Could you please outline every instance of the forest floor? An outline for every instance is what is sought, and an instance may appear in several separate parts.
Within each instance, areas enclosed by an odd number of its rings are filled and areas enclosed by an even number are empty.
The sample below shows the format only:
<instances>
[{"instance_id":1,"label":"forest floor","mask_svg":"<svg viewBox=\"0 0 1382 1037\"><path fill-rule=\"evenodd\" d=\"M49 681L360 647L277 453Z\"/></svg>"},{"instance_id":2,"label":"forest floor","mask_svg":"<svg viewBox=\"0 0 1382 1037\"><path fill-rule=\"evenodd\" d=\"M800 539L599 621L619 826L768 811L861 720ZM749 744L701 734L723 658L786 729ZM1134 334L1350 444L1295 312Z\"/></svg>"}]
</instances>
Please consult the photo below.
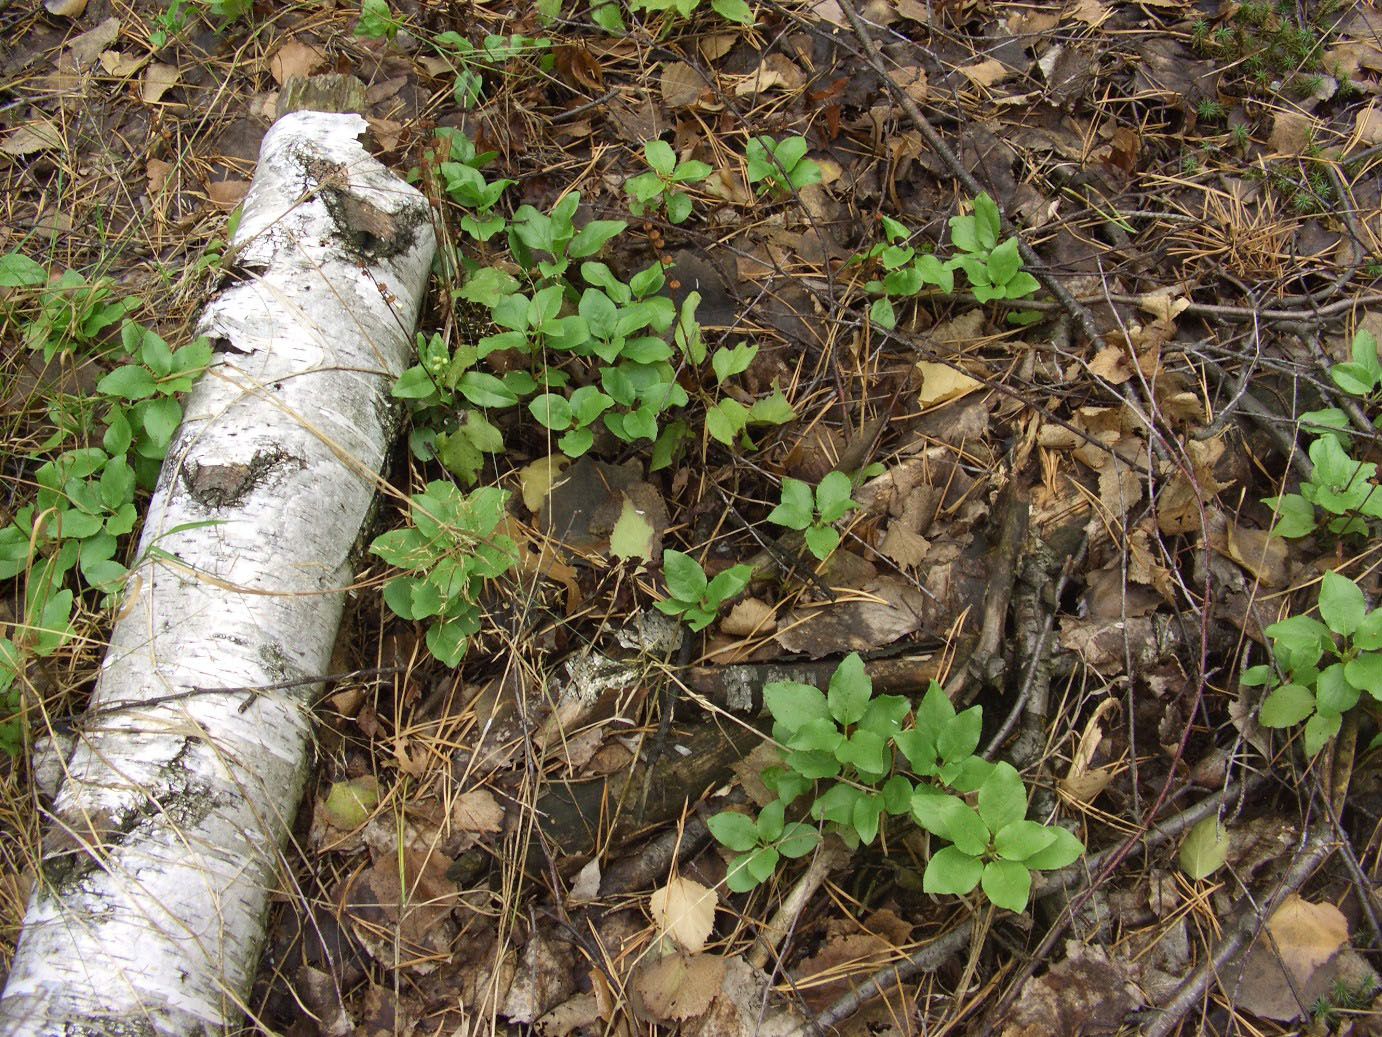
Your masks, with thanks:
<instances>
[{"instance_id":1,"label":"forest floor","mask_svg":"<svg viewBox=\"0 0 1382 1037\"><path fill-rule=\"evenodd\" d=\"M322 4L0 0L0 394L1 526L21 529L50 472L132 420L134 488L114 494L35 615L33 573L63 542L0 534L0 734L5 744L0 842L0 942L9 957L33 877L46 794L35 746L82 713L116 606L96 589L134 550L122 507L141 504L159 455L155 411L103 381L141 324L177 348L191 339L282 86L291 76L341 72L361 79L370 150L430 195L439 234L438 274L420 323L424 363L398 393L411 419L376 532L408 527L408 497L439 481L509 490L501 520L471 533L511 551L512 564L457 606L479 629L433 621L382 554L365 555L321 704L317 754L250 1009L256 1032L294 1034L1375 1033L1382 906L1382 668L1375 421L1382 387L1382 13L1374 5L1260 0L897 0L566 6L521 0ZM997 790L1012 773L1032 826L1015 825Z\"/></svg>"}]
</instances>

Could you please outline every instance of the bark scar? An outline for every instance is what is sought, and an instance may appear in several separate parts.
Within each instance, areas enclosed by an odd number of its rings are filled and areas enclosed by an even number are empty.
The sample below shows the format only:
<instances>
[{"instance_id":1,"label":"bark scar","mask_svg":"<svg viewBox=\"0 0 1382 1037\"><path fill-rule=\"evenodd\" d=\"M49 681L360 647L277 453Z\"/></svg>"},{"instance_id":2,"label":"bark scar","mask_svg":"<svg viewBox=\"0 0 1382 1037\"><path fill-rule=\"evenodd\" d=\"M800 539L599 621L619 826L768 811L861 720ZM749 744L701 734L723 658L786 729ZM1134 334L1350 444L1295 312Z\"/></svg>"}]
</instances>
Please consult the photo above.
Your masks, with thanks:
<instances>
[{"instance_id":1,"label":"bark scar","mask_svg":"<svg viewBox=\"0 0 1382 1037\"><path fill-rule=\"evenodd\" d=\"M236 507L275 470L293 459L279 448L257 452L249 461L224 464L200 464L194 461L185 462L180 473L182 483L194 501L206 508L215 510Z\"/></svg>"}]
</instances>

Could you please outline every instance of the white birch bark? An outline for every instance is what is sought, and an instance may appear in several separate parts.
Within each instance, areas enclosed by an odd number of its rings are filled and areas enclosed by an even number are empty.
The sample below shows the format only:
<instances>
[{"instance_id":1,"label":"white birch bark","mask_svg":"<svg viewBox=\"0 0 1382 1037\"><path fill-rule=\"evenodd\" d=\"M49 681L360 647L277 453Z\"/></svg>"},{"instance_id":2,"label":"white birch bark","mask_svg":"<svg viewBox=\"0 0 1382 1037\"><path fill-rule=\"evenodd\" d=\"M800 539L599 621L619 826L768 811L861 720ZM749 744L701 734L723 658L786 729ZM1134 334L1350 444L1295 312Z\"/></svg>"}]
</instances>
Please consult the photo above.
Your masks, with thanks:
<instances>
[{"instance_id":1,"label":"white birch bark","mask_svg":"<svg viewBox=\"0 0 1382 1037\"><path fill-rule=\"evenodd\" d=\"M411 357L413 330L435 246L426 201L365 153L357 138L366 126L360 116L299 112L280 119L268 132L232 249L245 277L214 299L202 316L201 331L219 341L214 363L190 394L145 521L139 551L97 687L49 819L42 864L0 1007L2 1034L221 1034L242 1024L284 843L305 781L311 732L310 699L321 685L281 686L326 672L360 535L394 431L388 390ZM206 693L197 689L277 685L260 693Z\"/></svg>"}]
</instances>

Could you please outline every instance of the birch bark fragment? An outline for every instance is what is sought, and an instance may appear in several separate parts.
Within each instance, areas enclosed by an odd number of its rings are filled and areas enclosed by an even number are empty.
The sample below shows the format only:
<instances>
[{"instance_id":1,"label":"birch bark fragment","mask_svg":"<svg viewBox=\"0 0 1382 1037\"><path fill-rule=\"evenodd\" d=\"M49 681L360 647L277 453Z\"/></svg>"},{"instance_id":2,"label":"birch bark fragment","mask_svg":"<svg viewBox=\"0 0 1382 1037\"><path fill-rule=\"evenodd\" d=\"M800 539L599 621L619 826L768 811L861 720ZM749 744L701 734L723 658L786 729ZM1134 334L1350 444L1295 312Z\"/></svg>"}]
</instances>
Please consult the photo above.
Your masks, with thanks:
<instances>
[{"instance_id":1,"label":"birch bark fragment","mask_svg":"<svg viewBox=\"0 0 1382 1037\"><path fill-rule=\"evenodd\" d=\"M298 807L307 771L315 684L282 686L326 672L362 532L397 423L388 391L412 356L413 334L435 246L426 201L367 154L357 139L367 124L358 116L302 111L283 117L268 131L232 248L240 277L203 312L200 331L216 340L216 357L190 395L146 516L138 554L93 698L48 820L40 870L0 1007L0 1034L221 1034L242 1024L284 843ZM271 686L256 693L203 690Z\"/></svg>"}]
</instances>

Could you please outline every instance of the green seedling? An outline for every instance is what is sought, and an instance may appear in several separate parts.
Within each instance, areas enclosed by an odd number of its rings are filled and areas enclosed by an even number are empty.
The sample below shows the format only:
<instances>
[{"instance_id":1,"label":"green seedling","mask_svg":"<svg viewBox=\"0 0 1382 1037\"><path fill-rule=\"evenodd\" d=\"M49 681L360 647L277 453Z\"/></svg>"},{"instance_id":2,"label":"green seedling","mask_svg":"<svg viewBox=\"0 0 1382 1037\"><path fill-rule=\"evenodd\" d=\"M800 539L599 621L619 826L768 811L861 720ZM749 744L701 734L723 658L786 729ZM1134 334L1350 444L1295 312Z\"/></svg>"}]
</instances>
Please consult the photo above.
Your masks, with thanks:
<instances>
[{"instance_id":1,"label":"green seedling","mask_svg":"<svg viewBox=\"0 0 1382 1037\"><path fill-rule=\"evenodd\" d=\"M910 229L893 218L883 215L880 221L886 240L875 244L864 258L875 261L883 271L883 277L866 282L865 288L872 293L881 293L882 297L875 300L870 309L870 319L883 328L894 329L897 321L894 300L912 297L931 287L947 294L954 292L953 265L942 263L934 254L920 252L908 243L914 234Z\"/></svg>"},{"instance_id":2,"label":"green seedling","mask_svg":"<svg viewBox=\"0 0 1382 1037\"><path fill-rule=\"evenodd\" d=\"M625 221L591 220L578 229L572 221L580 202L580 195L570 191L556 203L549 214L542 213L530 205L521 206L515 213L509 227L509 242L512 255L527 269L534 270L543 279L554 282L564 278L571 261L591 258L612 238L621 233L628 226Z\"/></svg>"},{"instance_id":3,"label":"green seedling","mask_svg":"<svg viewBox=\"0 0 1382 1037\"><path fill-rule=\"evenodd\" d=\"M613 405L613 399L595 387L587 385L577 388L569 398L553 393L541 394L529 402L529 410L542 426L555 433L561 434L557 445L567 457L575 458L583 454L593 445L594 437L590 424Z\"/></svg>"},{"instance_id":4,"label":"green seedling","mask_svg":"<svg viewBox=\"0 0 1382 1037\"><path fill-rule=\"evenodd\" d=\"M156 14L153 19L154 27L149 33L149 43L152 50L158 50L165 46L168 40L177 38L186 30L190 20L190 15L183 0L171 0L167 7Z\"/></svg>"},{"instance_id":5,"label":"green seedling","mask_svg":"<svg viewBox=\"0 0 1382 1037\"><path fill-rule=\"evenodd\" d=\"M675 153L669 144L660 140L650 140L644 146L644 156L651 170L629 178L625 184L625 189L630 196L630 211L637 216L664 206L670 223L680 224L688 218L692 210L692 201L689 195L677 189L678 185L698 182L705 179L712 171L708 164L695 160L677 161Z\"/></svg>"},{"instance_id":6,"label":"green seedling","mask_svg":"<svg viewBox=\"0 0 1382 1037\"><path fill-rule=\"evenodd\" d=\"M354 30L355 35L373 39L394 39L403 23L394 13L386 0L362 0L361 11Z\"/></svg>"},{"instance_id":7,"label":"green seedling","mask_svg":"<svg viewBox=\"0 0 1382 1037\"><path fill-rule=\"evenodd\" d=\"M0 257L0 288L36 289L31 292L23 292L5 304L12 319L23 326L23 342L27 348L41 352L46 364L59 354L71 355L79 352L98 355L104 351L100 344L106 331L139 305L137 298L114 298L114 283L107 277L88 279L76 271L68 270L52 280L45 268L16 251Z\"/></svg>"},{"instance_id":8,"label":"green seedling","mask_svg":"<svg viewBox=\"0 0 1382 1037\"><path fill-rule=\"evenodd\" d=\"M981 302L997 299L1017 299L1033 294L1040 286L1036 278L1023 269L1018 240L1015 236L1000 242L1001 222L997 206L986 192L974 198L973 214L956 216L949 219L952 245L959 251L952 262L966 273L975 298Z\"/></svg>"},{"instance_id":9,"label":"green seedling","mask_svg":"<svg viewBox=\"0 0 1382 1037\"><path fill-rule=\"evenodd\" d=\"M1323 522L1327 531L1338 536L1369 533L1368 519L1382 518L1382 490L1376 482L1376 463L1355 461L1349 453L1348 416L1342 409L1333 407L1307 412L1301 416L1301 426L1317 435L1306 450L1313 466L1310 476L1302 482L1299 491L1265 499L1275 514L1273 533L1290 539L1314 533L1319 524L1319 511L1330 517ZM1382 396L1382 369L1374 336L1359 328L1352 342L1350 362L1332 365L1330 375L1338 389L1359 398L1365 411L1375 411Z\"/></svg>"},{"instance_id":10,"label":"green seedling","mask_svg":"<svg viewBox=\"0 0 1382 1037\"><path fill-rule=\"evenodd\" d=\"M759 184L758 193L772 192L782 196L807 185L821 182L821 170L815 162L805 157L809 146L805 138L799 136L786 138L779 142L766 135L750 137L746 149L746 164L749 185Z\"/></svg>"},{"instance_id":11,"label":"green seedling","mask_svg":"<svg viewBox=\"0 0 1382 1037\"><path fill-rule=\"evenodd\" d=\"M909 817L933 835L950 843L933 853L922 879L926 892L966 895L978 885L993 904L1016 911L1024 910L1030 894L1030 871L1064 867L1079 857L1084 845L1066 830L1026 819L1026 790L1016 770L1006 763L991 764L974 754L982 733L980 706L958 713L935 681L917 705L898 695L876 695L859 654L851 653L838 666L825 692L798 682L773 682L764 687L764 703L774 719L772 737L782 751L782 765L765 768L761 778L778 797L755 818L725 811L708 819L711 834L739 856L729 863L726 884L734 892L745 892L771 877L780 859L812 852L821 832L835 833L851 848L873 843L888 817ZM805 813L814 823L788 818L794 803L805 794L811 799ZM899 766L899 756L906 759L910 769Z\"/></svg>"},{"instance_id":12,"label":"green seedling","mask_svg":"<svg viewBox=\"0 0 1382 1037\"><path fill-rule=\"evenodd\" d=\"M683 18L691 18L702 5L702 0L631 0L630 10L657 13L673 11ZM745 0L710 0L710 8L727 21L737 24L751 25L755 22L751 9Z\"/></svg>"},{"instance_id":13,"label":"green seedling","mask_svg":"<svg viewBox=\"0 0 1382 1037\"><path fill-rule=\"evenodd\" d=\"M1355 706L1365 691L1375 701L1382 701L1382 610L1369 610L1357 584L1336 572L1325 572L1318 595L1319 620L1306 615L1291 616L1268 627L1265 632L1272 643L1275 666L1263 664L1247 668L1240 676L1241 685L1271 687L1262 703L1258 718L1265 727L1284 728L1304 722L1303 740L1307 756L1317 753L1340 729L1343 714Z\"/></svg>"},{"instance_id":14,"label":"green seedling","mask_svg":"<svg viewBox=\"0 0 1382 1037\"><path fill-rule=\"evenodd\" d=\"M708 579L702 567L689 555L667 548L663 554L663 570L667 588L667 598L654 603L657 609L667 615L682 618L693 631L700 631L714 621L721 607L744 590L752 578L752 568L745 564L737 564Z\"/></svg>"},{"instance_id":15,"label":"green seedling","mask_svg":"<svg viewBox=\"0 0 1382 1037\"><path fill-rule=\"evenodd\" d=\"M484 73L496 74L504 70L510 61L535 56L545 72L555 63L551 52L552 40L545 38L534 38L516 34L507 36L492 34L485 36L478 46L454 30L439 33L433 42L437 52L454 66L456 74L452 93L457 104L466 109L477 107L484 98Z\"/></svg>"},{"instance_id":16,"label":"green seedling","mask_svg":"<svg viewBox=\"0 0 1382 1037\"><path fill-rule=\"evenodd\" d=\"M464 654L469 640L481 627L480 596L486 582L503 576L519 559L513 540L496 532L504 518L507 493L495 487L482 487L465 494L450 482L432 481L423 493L412 495L407 527L376 536L369 550L389 564L408 571L389 580L384 587L384 600L392 611L404 619L427 622L425 641L432 655L447 666L456 666Z\"/></svg>"},{"instance_id":17,"label":"green seedling","mask_svg":"<svg viewBox=\"0 0 1382 1037\"><path fill-rule=\"evenodd\" d=\"M478 241L487 241L508 226L505 217L494 210L505 189L516 182L510 179L487 181L480 169L494 158L495 152L478 154L471 139L453 129L437 129L437 135L445 144L445 157L438 161L436 155L429 151L425 157L432 164L442 188L451 199L470 211L461 218L459 224L463 232Z\"/></svg>"},{"instance_id":18,"label":"green seedling","mask_svg":"<svg viewBox=\"0 0 1382 1037\"><path fill-rule=\"evenodd\" d=\"M824 476L813 492L808 483L786 476L782 481L780 502L767 517L771 522L803 533L807 547L817 559L824 561L839 543L840 535L832 525L858 504L851 497L853 485L849 476L842 472L834 471Z\"/></svg>"}]
</instances>

